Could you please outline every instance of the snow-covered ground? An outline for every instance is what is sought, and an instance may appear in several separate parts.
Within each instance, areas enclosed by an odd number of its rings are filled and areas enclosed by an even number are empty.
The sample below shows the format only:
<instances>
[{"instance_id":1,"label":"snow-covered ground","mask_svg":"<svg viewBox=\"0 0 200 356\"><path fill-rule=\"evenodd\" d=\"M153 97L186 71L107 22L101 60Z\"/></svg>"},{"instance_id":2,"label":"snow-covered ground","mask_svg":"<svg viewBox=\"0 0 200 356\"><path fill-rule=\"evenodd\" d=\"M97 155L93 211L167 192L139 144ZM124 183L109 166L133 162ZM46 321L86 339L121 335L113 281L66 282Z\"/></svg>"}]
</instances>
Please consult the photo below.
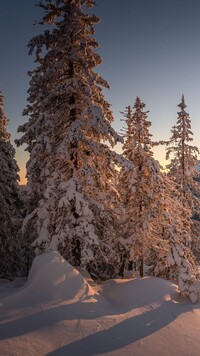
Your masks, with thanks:
<instances>
[{"instance_id":1,"label":"snow-covered ground","mask_svg":"<svg viewBox=\"0 0 200 356\"><path fill-rule=\"evenodd\" d=\"M175 284L159 278L150 277L141 279L117 280L109 281L98 287L73 268L56 252L50 252L35 259L27 282L22 286L22 279L11 283L0 280L0 355L38 356L47 355L83 356L106 355L119 356L123 355L148 356L195 356L200 355L199 331L200 327L200 303L193 304L179 295Z\"/></svg>"}]
</instances>

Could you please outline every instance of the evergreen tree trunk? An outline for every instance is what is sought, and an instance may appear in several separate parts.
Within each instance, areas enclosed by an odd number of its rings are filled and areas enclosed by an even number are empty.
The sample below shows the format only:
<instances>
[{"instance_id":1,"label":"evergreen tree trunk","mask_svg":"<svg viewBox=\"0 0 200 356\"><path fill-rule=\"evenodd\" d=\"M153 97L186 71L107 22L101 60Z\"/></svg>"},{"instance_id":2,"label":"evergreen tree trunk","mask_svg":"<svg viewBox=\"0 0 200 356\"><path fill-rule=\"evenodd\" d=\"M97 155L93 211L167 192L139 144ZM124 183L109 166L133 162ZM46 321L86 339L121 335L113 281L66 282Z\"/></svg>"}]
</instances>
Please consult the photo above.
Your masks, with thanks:
<instances>
[{"instance_id":1,"label":"evergreen tree trunk","mask_svg":"<svg viewBox=\"0 0 200 356\"><path fill-rule=\"evenodd\" d=\"M143 255L140 259L140 268L139 266L140 276L141 278L144 277L144 262Z\"/></svg>"},{"instance_id":2,"label":"evergreen tree trunk","mask_svg":"<svg viewBox=\"0 0 200 356\"><path fill-rule=\"evenodd\" d=\"M133 261L132 260L128 262L128 270L131 271L133 270Z\"/></svg>"}]
</instances>

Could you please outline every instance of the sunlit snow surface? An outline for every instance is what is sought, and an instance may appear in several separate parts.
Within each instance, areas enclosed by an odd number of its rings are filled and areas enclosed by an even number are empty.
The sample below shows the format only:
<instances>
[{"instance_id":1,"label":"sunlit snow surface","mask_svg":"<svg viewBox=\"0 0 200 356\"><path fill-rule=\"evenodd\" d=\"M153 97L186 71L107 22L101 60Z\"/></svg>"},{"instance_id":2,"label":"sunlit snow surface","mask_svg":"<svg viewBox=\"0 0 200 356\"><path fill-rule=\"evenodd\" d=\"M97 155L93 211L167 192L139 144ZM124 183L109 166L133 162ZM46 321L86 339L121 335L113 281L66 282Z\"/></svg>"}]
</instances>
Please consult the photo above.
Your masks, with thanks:
<instances>
[{"instance_id":1,"label":"sunlit snow surface","mask_svg":"<svg viewBox=\"0 0 200 356\"><path fill-rule=\"evenodd\" d=\"M108 355L162 356L169 355L186 356L200 355L200 303L192 304L178 294L176 285L168 281L153 277L131 280L112 280L96 287L87 277L82 276L77 270L73 268L56 252L50 252L35 259L27 281L22 287L23 279L11 283L1 280L0 285L0 355L23 355L32 356L52 355L81 356Z\"/></svg>"}]
</instances>

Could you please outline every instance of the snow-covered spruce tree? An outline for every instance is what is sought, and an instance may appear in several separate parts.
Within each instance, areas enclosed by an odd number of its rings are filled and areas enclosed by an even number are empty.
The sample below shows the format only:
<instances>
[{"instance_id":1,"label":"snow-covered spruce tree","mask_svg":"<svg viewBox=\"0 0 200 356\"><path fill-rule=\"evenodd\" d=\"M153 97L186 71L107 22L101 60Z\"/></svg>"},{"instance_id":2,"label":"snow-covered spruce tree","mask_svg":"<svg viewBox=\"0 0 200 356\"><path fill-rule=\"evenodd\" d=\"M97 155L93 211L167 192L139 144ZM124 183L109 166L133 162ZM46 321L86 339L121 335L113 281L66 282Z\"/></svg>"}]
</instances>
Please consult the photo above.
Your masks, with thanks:
<instances>
[{"instance_id":1,"label":"snow-covered spruce tree","mask_svg":"<svg viewBox=\"0 0 200 356\"><path fill-rule=\"evenodd\" d=\"M15 154L15 151L10 141L10 135L7 131L8 120L4 112L3 94L0 91L0 208L0 278L6 278L11 279L19 275L20 271L20 231L22 220L20 209L21 209L21 204L19 194L18 180L19 180L17 163L14 158Z\"/></svg>"},{"instance_id":2,"label":"snow-covered spruce tree","mask_svg":"<svg viewBox=\"0 0 200 356\"><path fill-rule=\"evenodd\" d=\"M191 130L191 121L189 115L185 110L186 106L185 102L184 95L182 95L182 99L180 104L178 106L182 110L178 114L177 122L171 131L172 135L167 143L166 157L167 161L171 157L171 162L167 167L169 170L168 176L176 182L178 188L181 193L181 197L183 205L189 204L191 208L193 214L198 214L200 206L199 200L197 197L200 193L200 185L195 180L199 175L196 169L197 159L197 155L199 151L197 147L191 145L193 134Z\"/></svg>"},{"instance_id":3,"label":"snow-covered spruce tree","mask_svg":"<svg viewBox=\"0 0 200 356\"><path fill-rule=\"evenodd\" d=\"M116 236L114 224L115 212L118 205L117 192L113 185L115 177L115 166L113 162L114 154L106 144L106 141L113 147L120 138L110 126L113 119L109 104L105 100L101 90L109 87L108 83L99 76L93 69L101 63L101 58L94 50L99 46L94 36L95 32L94 27L99 21L96 16L85 13L86 8L93 8L95 0L45 0L38 5L46 12L40 24L53 25L52 30L45 30L42 34L35 37L29 43L30 55L35 52L37 68L28 74L31 78L28 99L29 103L23 114L29 116L29 121L18 129L24 134L17 144L27 144L27 149L30 154L30 158L27 164L28 187L30 196L30 207L25 226L33 228L37 237L33 244L38 254L48 250L58 249L67 260L74 265L80 265L100 276L115 274L116 257L113 251L113 246Z\"/></svg>"},{"instance_id":4,"label":"snow-covered spruce tree","mask_svg":"<svg viewBox=\"0 0 200 356\"><path fill-rule=\"evenodd\" d=\"M125 143L123 147L123 152L129 163L121 169L120 176L120 189L125 209L125 213L123 219L123 235L124 251L123 258L127 261L123 263L131 265L133 262L139 271L141 277L143 276L144 260L153 244L153 221L158 211L158 207L162 194L162 176L158 162L153 157L152 149L153 145L149 128L151 124L148 120L148 111L144 111L145 105L137 96L133 109L129 106L124 114L126 119L127 127L125 138Z\"/></svg>"},{"instance_id":5,"label":"snow-covered spruce tree","mask_svg":"<svg viewBox=\"0 0 200 356\"><path fill-rule=\"evenodd\" d=\"M168 166L169 170L168 176L175 182L180 194L180 200L183 207L190 210L190 232L184 235L186 239L184 243L191 248L197 259L199 259L198 250L200 231L199 215L200 203L199 199L200 191L200 186L198 181L199 177L199 173L196 168L197 160L197 155L199 152L197 147L191 145L193 134L191 130L191 121L189 115L185 110L186 106L184 96L182 97L181 103L177 106L181 108L181 110L178 114L177 123L172 130L172 135L167 144L167 153L166 157L168 160L171 156L171 161Z\"/></svg>"},{"instance_id":6,"label":"snow-covered spruce tree","mask_svg":"<svg viewBox=\"0 0 200 356\"><path fill-rule=\"evenodd\" d=\"M162 237L161 242L159 242L158 248L162 247L158 255L158 260L154 270L155 275L162 276L163 272L167 271L166 277L173 278L177 280L180 293L184 296L190 298L193 303L198 299L198 289L196 284L197 282L198 272L195 263L195 259L189 247L184 244L190 238L191 232L191 210L183 206L181 200L181 192L177 191L176 183L171 180L168 176L164 176L162 182L162 198L158 205L159 207L158 214L154 222L156 232ZM162 239L165 241L164 248L162 246Z\"/></svg>"},{"instance_id":7,"label":"snow-covered spruce tree","mask_svg":"<svg viewBox=\"0 0 200 356\"><path fill-rule=\"evenodd\" d=\"M183 239L184 234L190 233L190 226L188 212L184 207L184 214L186 219L185 222L182 217L183 213L179 214L183 209L180 203L179 208L177 204L175 205L179 209L169 212L169 224L165 231L168 233L169 239L169 243L168 264L170 272L170 276L177 280L180 293L185 297L189 297L192 302L196 302L199 295L199 291L197 285L198 270L197 269L194 256L189 247L185 246L185 239Z\"/></svg>"},{"instance_id":8,"label":"snow-covered spruce tree","mask_svg":"<svg viewBox=\"0 0 200 356\"><path fill-rule=\"evenodd\" d=\"M182 206L180 197L181 193L176 189L176 184L168 177L160 171L160 167L157 161L153 160L151 147L156 144L151 141L151 136L149 132L150 123L147 119L147 112L142 111L145 106L137 97L134 108L128 107L124 115L127 123L126 140L124 146L124 153L127 159L127 165L123 167L120 173L120 190L125 210L123 218L123 230L121 246L125 246L122 250L122 258L124 258L124 268L134 262L136 269L139 267L140 275L143 276L143 264L149 265L151 270L150 273L158 276L175 278L178 282L179 289L182 295L189 296L192 301L196 300L198 293L196 286L196 271L194 258L189 248L184 245L184 244L191 232L190 209L186 208Z\"/></svg>"},{"instance_id":9,"label":"snow-covered spruce tree","mask_svg":"<svg viewBox=\"0 0 200 356\"><path fill-rule=\"evenodd\" d=\"M179 289L183 295L189 296L192 301L196 301L198 294L195 284L195 280L197 275L194 256L190 249L192 240L199 235L199 231L196 231L197 222L191 219L193 217L199 213L199 209L200 207L198 197L200 190L199 184L196 181L198 174L196 169L197 155L199 152L197 147L190 144L193 141L191 127L191 121L189 115L185 110L186 106L184 96L182 95L181 103L177 106L182 110L178 114L177 123L172 129L172 135L170 139L167 143L167 152L166 159L171 158L171 162L167 167L169 171L168 175L171 181L171 185L175 182L176 191L171 198L174 199L175 195L177 195L176 204L172 204L171 215L174 221L170 226L170 249L168 261L169 266L172 271L174 270L179 285ZM195 247L193 242L194 251Z\"/></svg>"},{"instance_id":10,"label":"snow-covered spruce tree","mask_svg":"<svg viewBox=\"0 0 200 356\"><path fill-rule=\"evenodd\" d=\"M200 262L200 227L199 214L198 216L198 220L197 220L195 215L195 219L192 219L192 224L191 229L192 233L191 234L192 238L191 243L191 249L196 259L196 262L199 266Z\"/></svg>"}]
</instances>

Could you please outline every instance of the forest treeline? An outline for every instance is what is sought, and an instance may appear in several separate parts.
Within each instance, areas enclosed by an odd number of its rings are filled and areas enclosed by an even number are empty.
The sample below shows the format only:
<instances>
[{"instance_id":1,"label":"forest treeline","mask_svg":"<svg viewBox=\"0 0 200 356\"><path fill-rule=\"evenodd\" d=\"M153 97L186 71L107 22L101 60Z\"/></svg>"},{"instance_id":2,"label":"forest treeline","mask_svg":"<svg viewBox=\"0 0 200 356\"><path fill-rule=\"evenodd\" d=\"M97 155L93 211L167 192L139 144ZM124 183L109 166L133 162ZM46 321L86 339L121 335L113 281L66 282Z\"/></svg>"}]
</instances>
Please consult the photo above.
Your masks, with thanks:
<instances>
[{"instance_id":1,"label":"forest treeline","mask_svg":"<svg viewBox=\"0 0 200 356\"><path fill-rule=\"evenodd\" d=\"M123 278L129 270L141 277L148 274L177 280L181 294L189 297L193 302L197 300L198 294L197 281L199 277L197 268L200 258L200 244L199 199L200 193L199 174L196 169L198 148L192 145L191 121L186 109L185 99L182 95L176 122L171 131L171 136L167 142L153 142L150 130L151 123L148 119L148 112L139 96L122 113L125 124L124 132L120 135L112 128L113 115L102 91L110 85L94 70L101 62L94 27L100 21L90 10L95 4L94 0L43 0L39 5L45 13L39 24L46 27L42 33L32 38L28 44L29 54L34 56L37 66L29 72L30 82L28 93L28 103L23 113L28 119L18 130L22 137L16 141L17 146L25 144L30 156L27 165L27 192L26 199L22 199L18 184L18 168L14 157L16 152L10 142L10 136L7 130L7 119L4 110L2 92L0 96L0 232L0 277L12 279L20 275L27 275L35 254L40 254L52 250L57 250L74 266L80 266L88 271L94 279L101 280L118 277ZM159 163L153 156L153 146L166 144L167 172L163 172ZM115 152L114 147L118 141L123 143L121 154Z\"/></svg>"}]
</instances>

